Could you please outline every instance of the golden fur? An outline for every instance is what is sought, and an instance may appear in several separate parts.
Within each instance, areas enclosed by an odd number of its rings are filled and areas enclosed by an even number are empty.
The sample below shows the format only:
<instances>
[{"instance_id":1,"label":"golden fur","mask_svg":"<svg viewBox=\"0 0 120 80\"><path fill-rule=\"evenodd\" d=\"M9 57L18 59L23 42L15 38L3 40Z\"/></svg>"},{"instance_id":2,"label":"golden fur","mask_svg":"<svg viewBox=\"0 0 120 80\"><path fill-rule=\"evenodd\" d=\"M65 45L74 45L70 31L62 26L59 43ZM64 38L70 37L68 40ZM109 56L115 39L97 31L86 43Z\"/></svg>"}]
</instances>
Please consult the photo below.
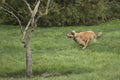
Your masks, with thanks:
<instances>
[{"instance_id":1,"label":"golden fur","mask_svg":"<svg viewBox=\"0 0 120 80\"><path fill-rule=\"evenodd\" d=\"M93 39L94 41L95 43L97 39L101 37L102 33L103 32L99 32L96 36L95 33L92 31L86 31L77 33L74 31L72 31L66 35L68 36L66 37L73 38L74 41L83 46L82 50L83 48L84 50Z\"/></svg>"}]
</instances>

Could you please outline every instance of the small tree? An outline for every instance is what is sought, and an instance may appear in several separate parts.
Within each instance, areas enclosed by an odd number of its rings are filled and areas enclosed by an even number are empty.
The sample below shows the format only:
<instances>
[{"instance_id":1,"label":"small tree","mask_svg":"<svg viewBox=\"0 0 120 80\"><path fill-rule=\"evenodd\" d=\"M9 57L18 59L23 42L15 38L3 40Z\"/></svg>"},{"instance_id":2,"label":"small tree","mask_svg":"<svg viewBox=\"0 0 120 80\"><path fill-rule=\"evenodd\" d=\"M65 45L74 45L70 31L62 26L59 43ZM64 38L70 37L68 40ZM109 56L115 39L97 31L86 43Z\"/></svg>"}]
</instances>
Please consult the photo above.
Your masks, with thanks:
<instances>
[{"instance_id":1,"label":"small tree","mask_svg":"<svg viewBox=\"0 0 120 80\"><path fill-rule=\"evenodd\" d=\"M15 17L18 22L20 26L21 34L22 38L21 36L21 41L24 45L24 47L26 51L26 76L28 77L32 77L32 58L30 45L32 34L32 33L35 29L37 25L37 23L40 17L41 17L48 14L50 4L51 0L47 0L46 5L44 9L45 9L43 13L43 11L41 11L40 6L42 0L37 0L33 1L35 2L35 5L33 9L32 8L30 4L30 3L27 2L27 0L23 0L23 1L26 5L30 13L30 17L28 22L27 23L26 27L24 29L22 25L22 20L18 17L20 16L17 16L14 12L15 9L11 6L4 0L2 0L2 2L0 8L2 10L3 10L8 13ZM11 7L11 9L8 8Z\"/></svg>"}]
</instances>

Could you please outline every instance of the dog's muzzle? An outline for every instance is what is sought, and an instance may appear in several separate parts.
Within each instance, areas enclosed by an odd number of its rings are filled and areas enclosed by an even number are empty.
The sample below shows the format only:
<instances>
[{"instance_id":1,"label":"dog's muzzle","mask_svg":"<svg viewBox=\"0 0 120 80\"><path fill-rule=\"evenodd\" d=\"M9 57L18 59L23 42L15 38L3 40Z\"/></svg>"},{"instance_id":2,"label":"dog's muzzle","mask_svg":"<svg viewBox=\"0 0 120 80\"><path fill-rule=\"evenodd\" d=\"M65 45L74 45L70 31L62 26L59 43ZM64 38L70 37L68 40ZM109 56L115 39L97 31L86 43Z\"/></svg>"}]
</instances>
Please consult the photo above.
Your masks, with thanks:
<instances>
[{"instance_id":1,"label":"dog's muzzle","mask_svg":"<svg viewBox=\"0 0 120 80\"><path fill-rule=\"evenodd\" d=\"M69 38L73 38L73 35L71 35L67 34L68 39Z\"/></svg>"}]
</instances>

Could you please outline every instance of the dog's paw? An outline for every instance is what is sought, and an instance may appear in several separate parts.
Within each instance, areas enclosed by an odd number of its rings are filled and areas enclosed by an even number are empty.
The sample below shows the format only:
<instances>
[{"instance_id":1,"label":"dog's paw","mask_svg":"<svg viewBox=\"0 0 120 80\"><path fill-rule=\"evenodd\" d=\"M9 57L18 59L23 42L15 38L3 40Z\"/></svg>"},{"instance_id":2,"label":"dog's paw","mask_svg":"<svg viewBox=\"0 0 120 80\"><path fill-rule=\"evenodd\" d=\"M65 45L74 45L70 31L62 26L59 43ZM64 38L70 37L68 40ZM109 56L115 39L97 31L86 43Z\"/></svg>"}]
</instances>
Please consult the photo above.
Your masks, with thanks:
<instances>
[{"instance_id":1,"label":"dog's paw","mask_svg":"<svg viewBox=\"0 0 120 80\"><path fill-rule=\"evenodd\" d=\"M83 49L87 48L85 47L81 48Z\"/></svg>"}]
</instances>

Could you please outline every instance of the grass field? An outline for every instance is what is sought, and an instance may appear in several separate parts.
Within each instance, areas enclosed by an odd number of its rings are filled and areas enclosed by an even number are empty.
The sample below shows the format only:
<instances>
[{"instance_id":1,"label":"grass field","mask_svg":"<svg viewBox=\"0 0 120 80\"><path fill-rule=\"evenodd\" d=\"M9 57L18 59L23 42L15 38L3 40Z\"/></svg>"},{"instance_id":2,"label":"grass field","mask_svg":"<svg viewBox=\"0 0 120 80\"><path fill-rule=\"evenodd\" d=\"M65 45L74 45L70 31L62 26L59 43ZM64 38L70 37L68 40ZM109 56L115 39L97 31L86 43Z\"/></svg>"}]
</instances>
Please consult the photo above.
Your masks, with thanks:
<instances>
[{"instance_id":1,"label":"grass field","mask_svg":"<svg viewBox=\"0 0 120 80\"><path fill-rule=\"evenodd\" d=\"M9 25L0 25L0 80L120 80L120 20L116 20L96 26L91 26L87 27L79 26L61 27L41 28L37 28L35 32L33 34L31 44L32 49L33 67L33 73L34 77L32 78L26 78L25 75L25 51L22 44L20 42L20 32L18 27ZM76 30L77 32L82 31L89 30L93 30L96 34L100 31L102 31L103 35L96 43L92 42L85 50L82 50L80 46L75 43L72 39L68 39L65 34L72 30ZM48 76L46 75L50 75L51 76L46 78L43 76Z\"/></svg>"}]
</instances>

